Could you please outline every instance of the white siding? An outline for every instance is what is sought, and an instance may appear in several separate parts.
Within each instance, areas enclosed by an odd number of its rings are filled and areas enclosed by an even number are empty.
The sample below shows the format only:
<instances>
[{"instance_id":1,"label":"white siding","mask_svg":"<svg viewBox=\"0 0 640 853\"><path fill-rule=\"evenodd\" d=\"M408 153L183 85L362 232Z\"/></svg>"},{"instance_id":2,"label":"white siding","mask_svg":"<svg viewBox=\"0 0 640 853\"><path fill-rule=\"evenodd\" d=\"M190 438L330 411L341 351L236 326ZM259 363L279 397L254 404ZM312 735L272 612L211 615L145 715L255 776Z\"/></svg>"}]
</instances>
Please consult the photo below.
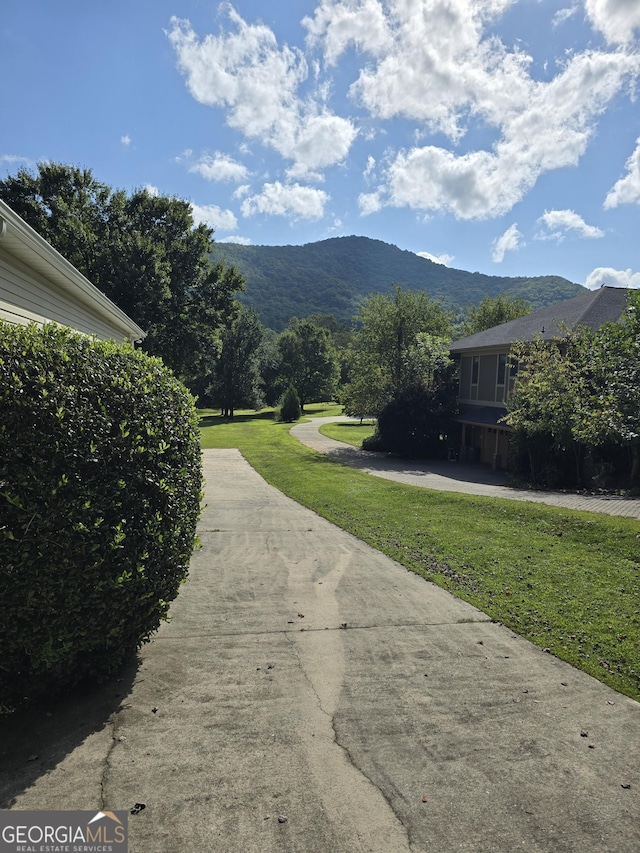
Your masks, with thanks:
<instances>
[{"instance_id":1,"label":"white siding","mask_svg":"<svg viewBox=\"0 0 640 853\"><path fill-rule=\"evenodd\" d=\"M0 316L7 320L25 325L33 321L40 323L52 321L102 339L112 339L122 342L126 339L123 333L107 322L105 318L99 317L70 297L70 293L62 289L16 258L8 254L0 241Z\"/></svg>"}]
</instances>

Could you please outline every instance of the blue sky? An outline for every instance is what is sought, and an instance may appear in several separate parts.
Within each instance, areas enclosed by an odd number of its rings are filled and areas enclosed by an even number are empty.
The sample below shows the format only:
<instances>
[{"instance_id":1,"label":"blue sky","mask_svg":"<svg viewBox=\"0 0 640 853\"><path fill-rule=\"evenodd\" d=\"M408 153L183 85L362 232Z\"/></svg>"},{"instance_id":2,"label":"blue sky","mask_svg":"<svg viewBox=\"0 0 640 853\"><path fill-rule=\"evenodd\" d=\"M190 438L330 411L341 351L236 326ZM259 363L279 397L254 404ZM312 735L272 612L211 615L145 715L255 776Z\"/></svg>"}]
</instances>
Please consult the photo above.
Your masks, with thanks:
<instances>
[{"instance_id":1,"label":"blue sky","mask_svg":"<svg viewBox=\"0 0 640 853\"><path fill-rule=\"evenodd\" d=\"M196 216L215 228L215 240L259 244L300 244L353 233L379 239L461 269L499 275L559 275L588 286L640 286L640 0L285 0L110 0L3 0L0 21L0 178L44 159L89 167L99 181L128 190L141 187L190 200Z\"/></svg>"}]
</instances>

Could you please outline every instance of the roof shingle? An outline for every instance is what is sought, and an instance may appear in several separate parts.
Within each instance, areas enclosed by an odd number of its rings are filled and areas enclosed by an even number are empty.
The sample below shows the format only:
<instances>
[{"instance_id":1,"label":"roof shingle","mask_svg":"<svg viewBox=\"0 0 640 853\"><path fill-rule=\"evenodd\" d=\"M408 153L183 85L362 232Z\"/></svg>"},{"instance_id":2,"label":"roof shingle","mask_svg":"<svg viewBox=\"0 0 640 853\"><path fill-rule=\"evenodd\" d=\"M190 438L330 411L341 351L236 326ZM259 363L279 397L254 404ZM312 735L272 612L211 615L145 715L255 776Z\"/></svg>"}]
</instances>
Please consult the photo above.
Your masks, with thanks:
<instances>
[{"instance_id":1,"label":"roof shingle","mask_svg":"<svg viewBox=\"0 0 640 853\"><path fill-rule=\"evenodd\" d=\"M603 286L596 290L588 290L569 300L551 305L529 314L456 341L451 344L450 351L454 353L485 348L508 347L516 341L549 340L556 340L564 337L563 326L573 329L580 325L585 325L595 330L607 322L618 322L626 310L628 302L628 289Z\"/></svg>"}]
</instances>

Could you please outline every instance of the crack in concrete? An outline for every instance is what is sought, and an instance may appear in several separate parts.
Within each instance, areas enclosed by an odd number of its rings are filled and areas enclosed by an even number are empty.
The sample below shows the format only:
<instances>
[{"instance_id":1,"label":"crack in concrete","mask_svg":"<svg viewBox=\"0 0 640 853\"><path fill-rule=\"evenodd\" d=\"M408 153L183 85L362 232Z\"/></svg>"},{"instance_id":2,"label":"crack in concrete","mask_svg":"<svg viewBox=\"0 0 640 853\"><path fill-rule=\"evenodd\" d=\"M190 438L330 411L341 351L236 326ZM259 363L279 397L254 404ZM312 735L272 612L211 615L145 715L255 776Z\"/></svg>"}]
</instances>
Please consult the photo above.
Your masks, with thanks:
<instances>
[{"instance_id":1,"label":"crack in concrete","mask_svg":"<svg viewBox=\"0 0 640 853\"><path fill-rule=\"evenodd\" d=\"M349 767L373 789L378 792L386 803L398 826L406 838L407 850L411 849L409 832L398 813L393 806L390 797L386 795L382 788L374 782L355 761L347 746L341 742L336 726L335 713L326 709L324 706L322 697L318 691L313 679L308 672L303 661L296 639L297 635L293 632L282 632L290 647L298 663L301 672L306 682L309 686L315 698L317 708L326 718L329 724L332 735L332 742L346 760ZM356 832L361 843L365 844L367 840L356 827Z\"/></svg>"},{"instance_id":2,"label":"crack in concrete","mask_svg":"<svg viewBox=\"0 0 640 853\"><path fill-rule=\"evenodd\" d=\"M292 635L296 636L302 633L313 633L332 632L348 630L352 631L359 630L380 630L404 628L429 628L496 623L493 619L488 617L484 619L471 619L437 622L409 622L363 625L343 623L337 626L309 627L302 627L287 629L278 629L255 631L238 631L185 634L170 636L157 636L153 638L153 642L211 638L240 637L247 636Z\"/></svg>"},{"instance_id":3,"label":"crack in concrete","mask_svg":"<svg viewBox=\"0 0 640 853\"><path fill-rule=\"evenodd\" d=\"M292 632L282 632L294 654L304 677L316 698L318 709L330 720L333 729L333 714L329 712L323 707L322 700L302 661L299 651L295 643L295 636L291 636ZM337 744L335 737L335 728L334 731L334 740Z\"/></svg>"},{"instance_id":4,"label":"crack in concrete","mask_svg":"<svg viewBox=\"0 0 640 853\"><path fill-rule=\"evenodd\" d=\"M107 790L108 778L111 772L111 757L119 741L117 736L118 726L116 715L117 711L108 718L107 726L111 731L111 742L103 761L100 782L100 810L104 810L114 806L108 802L107 795Z\"/></svg>"}]
</instances>

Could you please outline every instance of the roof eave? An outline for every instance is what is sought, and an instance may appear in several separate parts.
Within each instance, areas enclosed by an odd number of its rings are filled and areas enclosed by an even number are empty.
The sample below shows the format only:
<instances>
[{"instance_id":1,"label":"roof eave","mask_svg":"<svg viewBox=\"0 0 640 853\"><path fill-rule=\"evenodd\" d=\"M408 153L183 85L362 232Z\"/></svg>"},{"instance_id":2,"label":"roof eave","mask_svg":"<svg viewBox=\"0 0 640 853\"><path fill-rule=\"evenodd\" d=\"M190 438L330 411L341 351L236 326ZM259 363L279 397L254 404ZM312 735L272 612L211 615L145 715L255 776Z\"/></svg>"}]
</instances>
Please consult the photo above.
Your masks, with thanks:
<instances>
[{"instance_id":1,"label":"roof eave","mask_svg":"<svg viewBox=\"0 0 640 853\"><path fill-rule=\"evenodd\" d=\"M74 295L82 303L121 331L124 337L131 341L140 341L146 337L146 332L94 285L62 255L0 199L0 240L10 253L64 290Z\"/></svg>"}]
</instances>

